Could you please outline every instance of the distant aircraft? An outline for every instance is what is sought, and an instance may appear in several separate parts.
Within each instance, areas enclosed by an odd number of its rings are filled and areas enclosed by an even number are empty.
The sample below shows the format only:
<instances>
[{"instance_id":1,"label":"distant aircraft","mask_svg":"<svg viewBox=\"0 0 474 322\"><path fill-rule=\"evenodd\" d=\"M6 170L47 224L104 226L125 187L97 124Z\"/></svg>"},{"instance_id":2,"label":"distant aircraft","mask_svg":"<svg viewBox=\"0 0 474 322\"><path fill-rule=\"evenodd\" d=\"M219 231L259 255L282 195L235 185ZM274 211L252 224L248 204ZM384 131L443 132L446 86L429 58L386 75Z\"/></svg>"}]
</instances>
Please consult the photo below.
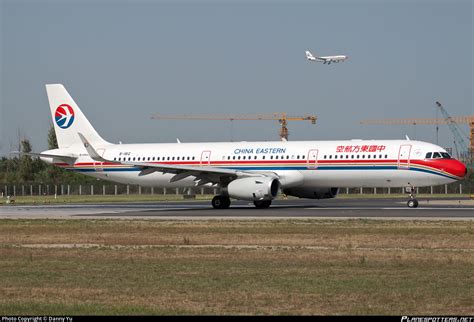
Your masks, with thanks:
<instances>
[{"instance_id":1,"label":"distant aircraft","mask_svg":"<svg viewBox=\"0 0 474 322\"><path fill-rule=\"evenodd\" d=\"M349 58L349 57L345 55L327 56L314 56L310 51L306 51L306 56L308 60L312 61L323 62L323 64L331 64L331 62L337 63L340 62L344 61Z\"/></svg>"},{"instance_id":2,"label":"distant aircraft","mask_svg":"<svg viewBox=\"0 0 474 322\"><path fill-rule=\"evenodd\" d=\"M296 197L316 199L333 198L339 193L339 187L406 187L411 196L407 204L411 209L419 206L415 196L416 187L447 184L464 178L467 172L465 165L452 157L441 147L426 142L406 140L362 140L271 142L219 142L140 144L113 144L106 141L98 134L62 84L47 84L46 88L55 131L59 148L38 153L29 153L50 164L98 178L123 183L154 187L183 188L204 186L220 187L223 191L212 199L212 207L221 209L228 208L231 202L230 198L253 201L257 208L268 208L279 192ZM108 123L113 122L109 115Z\"/></svg>"}]
</instances>

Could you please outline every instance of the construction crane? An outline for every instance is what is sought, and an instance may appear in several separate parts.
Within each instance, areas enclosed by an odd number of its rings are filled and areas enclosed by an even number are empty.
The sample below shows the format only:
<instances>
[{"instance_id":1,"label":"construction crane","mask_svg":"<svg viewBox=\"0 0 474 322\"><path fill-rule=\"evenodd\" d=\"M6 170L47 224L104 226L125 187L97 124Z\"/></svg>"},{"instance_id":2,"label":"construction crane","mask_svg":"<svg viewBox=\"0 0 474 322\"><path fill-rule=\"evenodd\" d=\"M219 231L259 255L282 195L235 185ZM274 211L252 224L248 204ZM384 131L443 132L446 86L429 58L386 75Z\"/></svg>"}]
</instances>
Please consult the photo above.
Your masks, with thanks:
<instances>
[{"instance_id":1,"label":"construction crane","mask_svg":"<svg viewBox=\"0 0 474 322\"><path fill-rule=\"evenodd\" d=\"M279 134L281 141L288 141L289 132L287 126L289 121L298 121L307 120L314 124L316 123L317 117L313 115L299 116L290 116L283 112L278 113L268 114L255 114L219 115L171 115L155 114L151 116L151 119L186 120L228 120L232 122L235 120L274 120L278 121L280 125Z\"/></svg>"},{"instance_id":2,"label":"construction crane","mask_svg":"<svg viewBox=\"0 0 474 322\"><path fill-rule=\"evenodd\" d=\"M448 113L444 114L443 109L442 112L445 118L400 118L372 120L364 120L359 123L365 125L369 124L390 125L411 125L434 124L448 124L448 125L455 136L455 140L456 140L462 145L464 149L469 151L470 158L468 159L472 160L474 151L474 115L466 116L455 116L451 117ZM470 142L468 147L464 140L458 128L455 135L451 127L454 124L468 124L470 131Z\"/></svg>"},{"instance_id":3,"label":"construction crane","mask_svg":"<svg viewBox=\"0 0 474 322\"><path fill-rule=\"evenodd\" d=\"M444 108L439 101L436 101L436 105L440 110L448 126L453 134L454 138L454 143L458 156L461 156L462 152L469 153L469 148L472 152L472 143L470 148L468 146L461 133L461 131L458 124L457 123L449 114ZM460 144L461 148L461 149L458 148L458 144ZM472 128L471 130L471 135L472 133Z\"/></svg>"}]
</instances>

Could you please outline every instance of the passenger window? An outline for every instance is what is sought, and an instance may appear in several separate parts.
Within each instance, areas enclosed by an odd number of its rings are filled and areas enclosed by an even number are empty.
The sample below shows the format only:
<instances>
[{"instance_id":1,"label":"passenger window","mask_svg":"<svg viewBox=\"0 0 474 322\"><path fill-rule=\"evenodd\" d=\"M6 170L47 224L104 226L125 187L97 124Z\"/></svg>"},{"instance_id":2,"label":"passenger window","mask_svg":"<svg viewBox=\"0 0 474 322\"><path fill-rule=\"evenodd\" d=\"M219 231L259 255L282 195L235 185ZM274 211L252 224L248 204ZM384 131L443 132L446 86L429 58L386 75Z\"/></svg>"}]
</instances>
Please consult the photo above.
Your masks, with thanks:
<instances>
[{"instance_id":1,"label":"passenger window","mask_svg":"<svg viewBox=\"0 0 474 322\"><path fill-rule=\"evenodd\" d=\"M332 159L332 155L329 155L329 159Z\"/></svg>"},{"instance_id":2,"label":"passenger window","mask_svg":"<svg viewBox=\"0 0 474 322\"><path fill-rule=\"evenodd\" d=\"M326 159L326 155L325 154L323 158Z\"/></svg>"},{"instance_id":3,"label":"passenger window","mask_svg":"<svg viewBox=\"0 0 474 322\"><path fill-rule=\"evenodd\" d=\"M354 155L351 155L351 159L354 159Z\"/></svg>"},{"instance_id":4,"label":"passenger window","mask_svg":"<svg viewBox=\"0 0 474 322\"><path fill-rule=\"evenodd\" d=\"M289 155L288 156L287 154L286 159L289 159Z\"/></svg>"},{"instance_id":5,"label":"passenger window","mask_svg":"<svg viewBox=\"0 0 474 322\"><path fill-rule=\"evenodd\" d=\"M273 155L272 156L271 154L270 159L273 159Z\"/></svg>"},{"instance_id":6,"label":"passenger window","mask_svg":"<svg viewBox=\"0 0 474 322\"><path fill-rule=\"evenodd\" d=\"M265 155L263 155L262 157L263 161L265 159Z\"/></svg>"},{"instance_id":7,"label":"passenger window","mask_svg":"<svg viewBox=\"0 0 474 322\"><path fill-rule=\"evenodd\" d=\"M360 155L357 155L357 159L361 158L360 157Z\"/></svg>"},{"instance_id":8,"label":"passenger window","mask_svg":"<svg viewBox=\"0 0 474 322\"><path fill-rule=\"evenodd\" d=\"M365 155L362 155L362 158L365 159Z\"/></svg>"},{"instance_id":9,"label":"passenger window","mask_svg":"<svg viewBox=\"0 0 474 322\"><path fill-rule=\"evenodd\" d=\"M301 156L297 155L297 159L301 158L299 157Z\"/></svg>"},{"instance_id":10,"label":"passenger window","mask_svg":"<svg viewBox=\"0 0 474 322\"><path fill-rule=\"evenodd\" d=\"M349 155L346 155L346 159L350 158L349 157Z\"/></svg>"},{"instance_id":11,"label":"passenger window","mask_svg":"<svg viewBox=\"0 0 474 322\"><path fill-rule=\"evenodd\" d=\"M333 157L336 159L339 157L336 155Z\"/></svg>"},{"instance_id":12,"label":"passenger window","mask_svg":"<svg viewBox=\"0 0 474 322\"><path fill-rule=\"evenodd\" d=\"M241 158L241 156L238 156L239 161Z\"/></svg>"},{"instance_id":13,"label":"passenger window","mask_svg":"<svg viewBox=\"0 0 474 322\"><path fill-rule=\"evenodd\" d=\"M371 157L371 155L368 155L367 158L370 159Z\"/></svg>"},{"instance_id":14,"label":"passenger window","mask_svg":"<svg viewBox=\"0 0 474 322\"><path fill-rule=\"evenodd\" d=\"M389 158L388 157L388 155L385 155L385 159Z\"/></svg>"}]
</instances>

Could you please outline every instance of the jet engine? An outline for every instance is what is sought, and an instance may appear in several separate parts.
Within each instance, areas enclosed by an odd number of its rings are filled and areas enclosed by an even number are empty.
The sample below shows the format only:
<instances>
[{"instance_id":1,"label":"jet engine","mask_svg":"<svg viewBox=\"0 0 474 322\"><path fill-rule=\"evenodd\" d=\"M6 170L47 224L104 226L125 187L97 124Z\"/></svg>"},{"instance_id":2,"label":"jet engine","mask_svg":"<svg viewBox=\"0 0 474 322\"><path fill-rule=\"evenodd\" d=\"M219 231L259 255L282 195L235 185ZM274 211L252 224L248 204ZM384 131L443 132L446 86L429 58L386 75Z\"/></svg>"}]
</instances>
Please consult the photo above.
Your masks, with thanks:
<instances>
[{"instance_id":1,"label":"jet engine","mask_svg":"<svg viewBox=\"0 0 474 322\"><path fill-rule=\"evenodd\" d=\"M285 194L298 197L300 198L317 199L325 199L332 198L336 197L339 192L339 188L304 188L296 187L298 188L293 188L285 189L284 192Z\"/></svg>"},{"instance_id":2,"label":"jet engine","mask_svg":"<svg viewBox=\"0 0 474 322\"><path fill-rule=\"evenodd\" d=\"M270 200L274 199L277 195L280 187L280 183L278 179L269 177L248 177L246 178L236 179L228 184L227 188L227 192L229 196L236 199L245 200L255 201L262 200Z\"/></svg>"}]
</instances>

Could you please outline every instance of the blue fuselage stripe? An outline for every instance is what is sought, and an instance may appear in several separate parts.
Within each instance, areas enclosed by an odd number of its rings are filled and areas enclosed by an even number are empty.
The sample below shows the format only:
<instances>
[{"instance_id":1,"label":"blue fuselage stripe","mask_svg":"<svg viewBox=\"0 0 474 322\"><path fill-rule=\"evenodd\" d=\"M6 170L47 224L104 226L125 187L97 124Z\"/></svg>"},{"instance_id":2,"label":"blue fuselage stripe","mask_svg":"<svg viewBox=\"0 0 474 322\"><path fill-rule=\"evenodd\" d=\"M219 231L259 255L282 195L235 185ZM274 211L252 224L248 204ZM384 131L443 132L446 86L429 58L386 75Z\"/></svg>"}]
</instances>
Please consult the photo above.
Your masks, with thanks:
<instances>
[{"instance_id":1,"label":"blue fuselage stripe","mask_svg":"<svg viewBox=\"0 0 474 322\"><path fill-rule=\"evenodd\" d=\"M302 170L302 171L315 170L321 171L322 170L395 170L400 169L396 166L381 165L361 165L357 166L353 165L343 166L338 166L320 165L316 168L310 168L306 166L253 166L219 167L224 169L239 170L273 171ZM86 173L97 172L134 172L141 171L141 169L134 167L112 168L107 168L67 168L69 170ZM456 179L455 177L431 170L411 166L410 168L401 170L417 171L436 175L452 179Z\"/></svg>"}]
</instances>

